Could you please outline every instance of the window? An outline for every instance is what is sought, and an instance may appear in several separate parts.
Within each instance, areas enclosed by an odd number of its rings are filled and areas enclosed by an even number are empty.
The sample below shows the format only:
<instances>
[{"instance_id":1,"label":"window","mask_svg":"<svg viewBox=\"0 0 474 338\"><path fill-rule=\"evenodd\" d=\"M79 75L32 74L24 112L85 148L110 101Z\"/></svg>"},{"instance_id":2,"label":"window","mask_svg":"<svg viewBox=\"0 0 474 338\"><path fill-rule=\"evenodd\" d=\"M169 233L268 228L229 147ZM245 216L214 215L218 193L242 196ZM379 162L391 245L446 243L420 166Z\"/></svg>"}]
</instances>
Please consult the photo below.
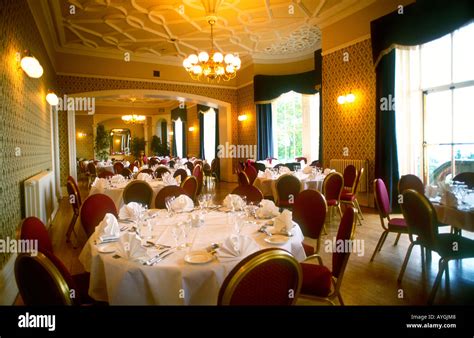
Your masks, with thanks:
<instances>
[{"instance_id":1,"label":"window","mask_svg":"<svg viewBox=\"0 0 474 338\"><path fill-rule=\"evenodd\" d=\"M210 164L215 157L216 147L216 114L215 109L211 108L206 112L202 112L204 121L204 133L203 131L204 139L204 152L205 160Z\"/></svg>"},{"instance_id":2,"label":"window","mask_svg":"<svg viewBox=\"0 0 474 338\"><path fill-rule=\"evenodd\" d=\"M281 162L294 162L296 157L302 156L307 158L309 162L319 159L319 94L311 95L303 95L292 91L282 95L272 102L272 120L274 157L278 158Z\"/></svg>"},{"instance_id":3,"label":"window","mask_svg":"<svg viewBox=\"0 0 474 338\"><path fill-rule=\"evenodd\" d=\"M174 135L176 147L176 156L180 158L184 158L185 154L183 154L183 130L184 126L183 123L179 117L175 122L174 120L175 133Z\"/></svg>"},{"instance_id":4,"label":"window","mask_svg":"<svg viewBox=\"0 0 474 338\"><path fill-rule=\"evenodd\" d=\"M474 67L471 56L474 51L474 24L471 24L441 38L422 45L409 51L397 51L396 70L396 104L397 134L400 174L414 173L423 177L426 184L435 184L461 172L474 171L474 136L471 125L472 115L471 100L474 95Z\"/></svg>"}]
</instances>

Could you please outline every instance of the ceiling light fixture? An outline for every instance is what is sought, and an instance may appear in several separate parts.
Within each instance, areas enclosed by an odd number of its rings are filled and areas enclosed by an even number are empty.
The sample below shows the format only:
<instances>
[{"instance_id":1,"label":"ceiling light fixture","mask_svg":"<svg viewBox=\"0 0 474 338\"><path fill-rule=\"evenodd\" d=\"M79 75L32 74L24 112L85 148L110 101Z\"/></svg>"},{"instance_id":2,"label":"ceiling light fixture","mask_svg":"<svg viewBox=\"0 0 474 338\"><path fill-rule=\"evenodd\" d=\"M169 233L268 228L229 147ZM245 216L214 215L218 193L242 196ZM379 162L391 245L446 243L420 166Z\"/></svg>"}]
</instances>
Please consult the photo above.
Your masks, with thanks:
<instances>
[{"instance_id":1,"label":"ceiling light fixture","mask_svg":"<svg viewBox=\"0 0 474 338\"><path fill-rule=\"evenodd\" d=\"M200 52L198 55L194 54L189 55L183 62L183 66L189 74L193 80L200 80L207 78L208 82L214 81L218 82L222 79L225 81L235 78L237 70L241 69L241 60L237 54L226 54L225 57L222 53L214 51L213 26L218 18L215 16L208 16L208 22L211 26L211 50L209 54L204 51Z\"/></svg>"},{"instance_id":2,"label":"ceiling light fixture","mask_svg":"<svg viewBox=\"0 0 474 338\"><path fill-rule=\"evenodd\" d=\"M137 124L144 123L146 119L146 116L142 115L132 114L128 115L125 115L120 118L127 124ZM134 103L136 99L137 98L132 98L131 100L132 102L132 107ZM132 110L133 112L133 107Z\"/></svg>"}]
</instances>

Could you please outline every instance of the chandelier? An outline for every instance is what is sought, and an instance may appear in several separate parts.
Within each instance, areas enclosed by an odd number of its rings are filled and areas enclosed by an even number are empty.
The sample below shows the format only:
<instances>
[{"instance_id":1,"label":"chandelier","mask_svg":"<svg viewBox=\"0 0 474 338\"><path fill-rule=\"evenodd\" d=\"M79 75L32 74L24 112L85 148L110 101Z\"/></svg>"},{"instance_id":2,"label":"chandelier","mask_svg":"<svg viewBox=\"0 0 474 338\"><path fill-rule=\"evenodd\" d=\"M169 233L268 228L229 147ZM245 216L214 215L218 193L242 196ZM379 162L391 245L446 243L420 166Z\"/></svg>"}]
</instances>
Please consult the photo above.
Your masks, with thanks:
<instances>
[{"instance_id":1,"label":"chandelier","mask_svg":"<svg viewBox=\"0 0 474 338\"><path fill-rule=\"evenodd\" d=\"M120 118L127 124L137 124L144 123L146 119L146 116L142 115L130 114L132 115L125 115ZM132 98L131 100L132 102L132 107L134 103L136 99L137 98Z\"/></svg>"},{"instance_id":2,"label":"chandelier","mask_svg":"<svg viewBox=\"0 0 474 338\"><path fill-rule=\"evenodd\" d=\"M213 26L217 20L215 16L208 17L208 22L211 27L211 50L209 54L204 51L200 52L198 55L194 54L189 55L183 62L184 67L193 80L199 80L207 78L208 82L215 81L219 82L222 78L225 81L235 78L237 70L239 70L241 66L241 61L238 55L229 54L223 55L222 53L214 51L213 30Z\"/></svg>"}]
</instances>

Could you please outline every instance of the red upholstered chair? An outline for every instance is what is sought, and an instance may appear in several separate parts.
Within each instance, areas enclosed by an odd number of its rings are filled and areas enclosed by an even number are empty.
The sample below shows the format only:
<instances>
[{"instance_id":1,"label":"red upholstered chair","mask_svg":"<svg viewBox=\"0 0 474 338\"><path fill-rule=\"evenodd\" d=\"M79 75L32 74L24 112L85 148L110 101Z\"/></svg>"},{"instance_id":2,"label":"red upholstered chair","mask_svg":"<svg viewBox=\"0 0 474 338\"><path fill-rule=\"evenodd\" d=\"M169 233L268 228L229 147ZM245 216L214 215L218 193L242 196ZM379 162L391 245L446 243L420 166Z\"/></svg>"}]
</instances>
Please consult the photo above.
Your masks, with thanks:
<instances>
[{"instance_id":1,"label":"red upholstered chair","mask_svg":"<svg viewBox=\"0 0 474 338\"><path fill-rule=\"evenodd\" d=\"M114 176L114 173L111 172L107 170L104 170L99 173L98 177L101 178L107 179Z\"/></svg>"},{"instance_id":2,"label":"red upholstered chair","mask_svg":"<svg viewBox=\"0 0 474 338\"><path fill-rule=\"evenodd\" d=\"M423 195L414 190L408 189L403 192L403 198L402 211L408 225L410 244L397 281L401 282L414 245L420 245L423 253L423 248L437 252L440 257L439 264L439 270L432 288L428 301L428 305L432 305L444 272L446 269L446 279L448 279L449 261L454 259L459 260L459 259L474 258L474 240L456 234L446 233L439 234L438 229L438 223L436 210L427 198ZM416 241L413 237L416 236Z\"/></svg>"},{"instance_id":3,"label":"red upholstered chair","mask_svg":"<svg viewBox=\"0 0 474 338\"><path fill-rule=\"evenodd\" d=\"M246 199L247 203L252 203L256 205L258 205L261 201L263 199L263 195L261 191L256 187L251 185L240 185L233 190L232 193L241 196L246 196Z\"/></svg>"},{"instance_id":4,"label":"red upholstered chair","mask_svg":"<svg viewBox=\"0 0 474 338\"><path fill-rule=\"evenodd\" d=\"M301 263L303 274L303 280L300 297L307 298L312 298L329 302L334 305L333 299L337 297L339 301L340 305L344 305L340 290L343 277L350 254L350 251L339 252L335 249L332 255L332 271L322 265L311 264L305 263ZM356 212L355 208L347 207L345 211L340 223L336 237L336 243L346 243L353 240L354 236L356 220L355 216ZM314 255L307 259L315 259ZM345 249L349 245L344 245Z\"/></svg>"},{"instance_id":5,"label":"red upholstered chair","mask_svg":"<svg viewBox=\"0 0 474 338\"><path fill-rule=\"evenodd\" d=\"M185 164L190 171L192 173L193 173L194 165L192 162L189 161L185 163Z\"/></svg>"},{"instance_id":6,"label":"red upholstered chair","mask_svg":"<svg viewBox=\"0 0 474 338\"><path fill-rule=\"evenodd\" d=\"M21 226L20 233L20 238L23 240L37 240L38 244L38 250L42 252L47 251L53 252L53 247L47 231L45 226L41 220L35 217L29 217L24 219Z\"/></svg>"},{"instance_id":7,"label":"red upholstered chair","mask_svg":"<svg viewBox=\"0 0 474 338\"><path fill-rule=\"evenodd\" d=\"M302 186L300 180L296 177L290 174L285 174L280 176L277 180L275 184L276 194L277 199L275 204L280 207L292 208L295 200L300 192Z\"/></svg>"},{"instance_id":8,"label":"red upholstered chair","mask_svg":"<svg viewBox=\"0 0 474 338\"><path fill-rule=\"evenodd\" d=\"M456 175L453 179L453 181L463 182L463 183L467 185L469 189L473 189L474 187L474 172L464 172Z\"/></svg>"},{"instance_id":9,"label":"red upholstered chair","mask_svg":"<svg viewBox=\"0 0 474 338\"><path fill-rule=\"evenodd\" d=\"M400 177L400 179L398 183L398 188L399 194L403 194L404 190L412 189L420 193L420 194L424 194L425 189L423 183L420 178L419 179L416 175L408 174Z\"/></svg>"},{"instance_id":10,"label":"red upholstered chair","mask_svg":"<svg viewBox=\"0 0 474 338\"><path fill-rule=\"evenodd\" d=\"M195 165L193 170L192 172L194 177L196 177L198 184L197 194L196 196L200 195L202 191L203 185L203 173L201 165L197 164L198 165Z\"/></svg>"},{"instance_id":11,"label":"red upholstered chair","mask_svg":"<svg viewBox=\"0 0 474 338\"><path fill-rule=\"evenodd\" d=\"M348 191L352 191L357 177L357 170L354 165L350 165L346 166L343 173L344 185L344 190Z\"/></svg>"},{"instance_id":12,"label":"red upholstered chair","mask_svg":"<svg viewBox=\"0 0 474 338\"><path fill-rule=\"evenodd\" d=\"M362 212L358 201L357 198L358 187L360 182L360 179L364 172L364 168L360 168L356 176L356 178L351 190L344 190L342 191L340 199L341 203L349 204L353 207L357 208L358 211L357 218L359 220L359 224L362 225L361 221L363 218Z\"/></svg>"},{"instance_id":13,"label":"red upholstered chair","mask_svg":"<svg viewBox=\"0 0 474 338\"><path fill-rule=\"evenodd\" d=\"M82 199L80 193L79 187L77 182L76 181L72 176L68 176L67 181L72 183L74 187L77 192L78 196L78 201L80 207L82 204Z\"/></svg>"},{"instance_id":14,"label":"red upholstered chair","mask_svg":"<svg viewBox=\"0 0 474 338\"><path fill-rule=\"evenodd\" d=\"M87 175L89 180L88 185L89 186L91 185L94 180L97 176L97 171L95 162L92 161L88 163L87 167L87 171L86 175Z\"/></svg>"},{"instance_id":15,"label":"red upholstered chair","mask_svg":"<svg viewBox=\"0 0 474 338\"><path fill-rule=\"evenodd\" d=\"M170 160L168 163L168 166L173 169L175 166L176 162L174 160Z\"/></svg>"},{"instance_id":16,"label":"red upholstered chair","mask_svg":"<svg viewBox=\"0 0 474 338\"><path fill-rule=\"evenodd\" d=\"M408 228L404 218L390 218L391 209L389 196L385 185L382 179L375 179L373 185L374 183L374 196L376 205L379 212L380 219L382 227L384 231L380 237L370 261L374 261L373 260L375 256L381 249L386 239L387 235L391 232L397 234L397 239L394 245L396 245L398 240L399 234L408 234ZM384 222L387 221L387 224Z\"/></svg>"},{"instance_id":17,"label":"red upholstered chair","mask_svg":"<svg viewBox=\"0 0 474 338\"><path fill-rule=\"evenodd\" d=\"M154 177L158 178L162 178L162 175L165 173L170 173L170 170L168 168L161 166L157 168L154 173Z\"/></svg>"},{"instance_id":18,"label":"red upholstered chair","mask_svg":"<svg viewBox=\"0 0 474 338\"><path fill-rule=\"evenodd\" d=\"M255 168L257 170L257 174L259 170L260 171L265 172L266 168L265 164L257 162L253 162L252 164Z\"/></svg>"},{"instance_id":19,"label":"red upholstered chair","mask_svg":"<svg viewBox=\"0 0 474 338\"><path fill-rule=\"evenodd\" d=\"M125 186L123 194L123 200L126 205L131 202L135 202L143 205L150 209L152 202L153 194L153 190L147 182L139 180L134 180L136 181L132 181Z\"/></svg>"},{"instance_id":20,"label":"red upholstered chair","mask_svg":"<svg viewBox=\"0 0 474 338\"><path fill-rule=\"evenodd\" d=\"M238 177L238 182L239 186L246 185L250 185L250 181L247 175L244 171L240 171L237 173Z\"/></svg>"},{"instance_id":21,"label":"red upholstered chair","mask_svg":"<svg viewBox=\"0 0 474 338\"><path fill-rule=\"evenodd\" d=\"M159 191L155 199L155 207L158 209L166 209L166 206L165 201L166 197L171 196L178 197L178 196L186 194L186 193L183 188L173 185L169 185L171 186L166 186Z\"/></svg>"},{"instance_id":22,"label":"red upholstered chair","mask_svg":"<svg viewBox=\"0 0 474 338\"><path fill-rule=\"evenodd\" d=\"M318 160L313 160L315 161L311 162L310 166L315 167L323 168L322 167L322 163Z\"/></svg>"},{"instance_id":23,"label":"red upholstered chair","mask_svg":"<svg viewBox=\"0 0 474 338\"><path fill-rule=\"evenodd\" d=\"M145 173L151 175L153 178L154 176L154 171L152 169L146 168L147 169L143 169L138 172L141 173Z\"/></svg>"},{"instance_id":24,"label":"red upholstered chair","mask_svg":"<svg viewBox=\"0 0 474 338\"><path fill-rule=\"evenodd\" d=\"M89 196L84 202L81 209L81 222L84 230L88 238L93 234L97 225L102 221L106 213L111 213L118 217L118 213L115 205L112 199L106 195L102 194L95 194Z\"/></svg>"},{"instance_id":25,"label":"red upholstered chair","mask_svg":"<svg viewBox=\"0 0 474 338\"><path fill-rule=\"evenodd\" d=\"M273 157L269 157L265 159L267 160L265 161L267 161L271 164L273 160L278 160L278 159Z\"/></svg>"},{"instance_id":26,"label":"red upholstered chair","mask_svg":"<svg viewBox=\"0 0 474 338\"><path fill-rule=\"evenodd\" d=\"M159 164L159 160L155 157L152 157L150 158L148 163L150 167L152 167Z\"/></svg>"},{"instance_id":27,"label":"red upholstered chair","mask_svg":"<svg viewBox=\"0 0 474 338\"><path fill-rule=\"evenodd\" d=\"M181 180L180 179L181 184L188 176L188 175L185 169L181 168L179 169L177 169L173 175L174 179L175 178L178 176L180 176Z\"/></svg>"},{"instance_id":28,"label":"red upholstered chair","mask_svg":"<svg viewBox=\"0 0 474 338\"><path fill-rule=\"evenodd\" d=\"M68 179L67 182L68 200L73 210L73 216L67 230L66 235L66 241L70 243L70 239L71 233L74 233L77 240L77 235L75 232L75 225L80 213L80 206L81 208L79 193L76 189L72 181Z\"/></svg>"},{"instance_id":29,"label":"red upholstered chair","mask_svg":"<svg viewBox=\"0 0 474 338\"><path fill-rule=\"evenodd\" d=\"M307 158L305 157L297 157L296 156L295 161L300 162L303 160L306 165L307 161Z\"/></svg>"},{"instance_id":30,"label":"red upholstered chair","mask_svg":"<svg viewBox=\"0 0 474 338\"><path fill-rule=\"evenodd\" d=\"M220 171L220 162L219 158L214 158L211 163L211 176L214 177L215 177L217 183L219 181Z\"/></svg>"},{"instance_id":31,"label":"red upholstered chair","mask_svg":"<svg viewBox=\"0 0 474 338\"><path fill-rule=\"evenodd\" d=\"M298 296L301 285L301 269L300 265L290 253L284 250L276 248L269 248L254 253L250 255L236 265L225 279L220 289L218 299L218 305L229 305L233 306L250 305L293 305ZM293 290L293 297L289 297L289 290Z\"/></svg>"},{"instance_id":32,"label":"red upholstered chair","mask_svg":"<svg viewBox=\"0 0 474 338\"><path fill-rule=\"evenodd\" d=\"M113 166L114 170L115 175L116 174L120 174L124 168L124 164L122 162L116 161L118 162L115 162Z\"/></svg>"},{"instance_id":33,"label":"red upholstered chair","mask_svg":"<svg viewBox=\"0 0 474 338\"><path fill-rule=\"evenodd\" d=\"M126 178L130 178L133 174L132 170L133 170L132 166L134 165L132 165L131 164L129 168L125 168L121 171L120 175L121 175Z\"/></svg>"},{"instance_id":34,"label":"red upholstered chair","mask_svg":"<svg viewBox=\"0 0 474 338\"><path fill-rule=\"evenodd\" d=\"M293 219L301 228L304 236L315 240L317 245L313 246L303 243L303 247L307 256L309 256L319 253L320 247L320 238L324 227L327 211L327 206L325 198L320 192L313 190L304 190L299 193L293 206ZM316 255L316 257L322 266L322 260L320 256Z\"/></svg>"},{"instance_id":35,"label":"red upholstered chair","mask_svg":"<svg viewBox=\"0 0 474 338\"><path fill-rule=\"evenodd\" d=\"M340 205L340 198L344 183L343 177L340 173L335 172L328 174L325 178L323 182L323 195L325 196L326 200L329 210L329 221L331 221L331 216L333 208L337 208L341 218L342 218L342 211Z\"/></svg>"},{"instance_id":36,"label":"red upholstered chair","mask_svg":"<svg viewBox=\"0 0 474 338\"><path fill-rule=\"evenodd\" d=\"M193 201L195 204L196 202L197 192L198 186L198 182L195 176L188 176L185 180L181 182L181 187L185 192L186 195L190 197Z\"/></svg>"},{"instance_id":37,"label":"red upholstered chair","mask_svg":"<svg viewBox=\"0 0 474 338\"><path fill-rule=\"evenodd\" d=\"M254 166L252 165L247 165L244 171L246 174L249 180L249 184L252 185L253 185L254 182L258 175L258 173Z\"/></svg>"}]
</instances>

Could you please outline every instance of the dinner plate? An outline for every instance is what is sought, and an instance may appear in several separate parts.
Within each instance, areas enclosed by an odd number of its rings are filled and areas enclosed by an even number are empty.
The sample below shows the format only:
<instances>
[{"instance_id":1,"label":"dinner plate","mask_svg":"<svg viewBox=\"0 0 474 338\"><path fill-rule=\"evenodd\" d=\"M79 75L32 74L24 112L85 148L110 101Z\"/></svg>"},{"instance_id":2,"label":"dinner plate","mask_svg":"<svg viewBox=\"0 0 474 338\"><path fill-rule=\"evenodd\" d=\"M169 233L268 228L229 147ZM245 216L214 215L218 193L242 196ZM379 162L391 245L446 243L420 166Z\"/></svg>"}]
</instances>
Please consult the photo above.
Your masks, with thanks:
<instances>
[{"instance_id":1,"label":"dinner plate","mask_svg":"<svg viewBox=\"0 0 474 338\"><path fill-rule=\"evenodd\" d=\"M190 264L205 264L212 261L214 257L212 257L214 256L206 251L193 251L195 252L191 252L184 257L185 262L189 263Z\"/></svg>"},{"instance_id":2,"label":"dinner plate","mask_svg":"<svg viewBox=\"0 0 474 338\"><path fill-rule=\"evenodd\" d=\"M98 245L98 247L97 248L100 253L111 253L115 252L117 248L115 243L107 243L109 244Z\"/></svg>"},{"instance_id":3,"label":"dinner plate","mask_svg":"<svg viewBox=\"0 0 474 338\"><path fill-rule=\"evenodd\" d=\"M289 237L281 235L273 235L269 237L266 237L264 240L268 243L276 245L281 245L286 243L289 241Z\"/></svg>"}]
</instances>

